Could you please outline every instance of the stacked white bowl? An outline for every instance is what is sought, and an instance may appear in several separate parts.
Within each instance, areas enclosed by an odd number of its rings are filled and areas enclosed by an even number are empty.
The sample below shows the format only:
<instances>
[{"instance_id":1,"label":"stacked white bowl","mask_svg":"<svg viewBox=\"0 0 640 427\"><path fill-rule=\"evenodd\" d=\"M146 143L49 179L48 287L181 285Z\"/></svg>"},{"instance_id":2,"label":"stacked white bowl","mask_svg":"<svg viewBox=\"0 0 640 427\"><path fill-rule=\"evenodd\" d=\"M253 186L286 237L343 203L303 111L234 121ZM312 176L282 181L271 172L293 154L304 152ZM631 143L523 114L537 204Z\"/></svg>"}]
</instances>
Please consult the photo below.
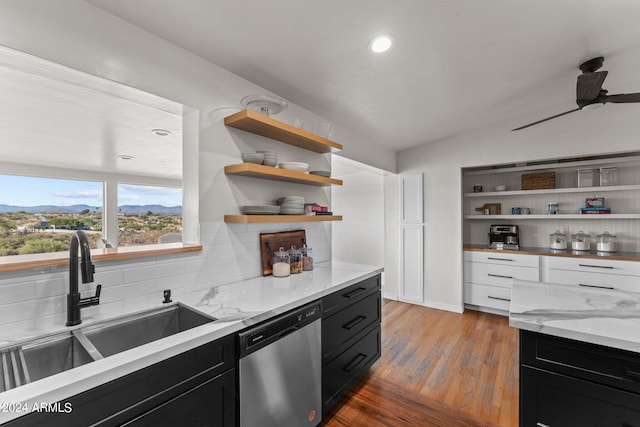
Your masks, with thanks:
<instances>
[{"instance_id":1,"label":"stacked white bowl","mask_svg":"<svg viewBox=\"0 0 640 427\"><path fill-rule=\"evenodd\" d=\"M257 150L257 153L261 153L264 154L263 165L275 167L278 163L278 156L276 151L270 150Z\"/></svg>"},{"instance_id":2,"label":"stacked white bowl","mask_svg":"<svg viewBox=\"0 0 640 427\"><path fill-rule=\"evenodd\" d=\"M304 215L304 198L301 196L286 196L288 197L279 198L277 202L280 207L280 214L287 215Z\"/></svg>"}]
</instances>

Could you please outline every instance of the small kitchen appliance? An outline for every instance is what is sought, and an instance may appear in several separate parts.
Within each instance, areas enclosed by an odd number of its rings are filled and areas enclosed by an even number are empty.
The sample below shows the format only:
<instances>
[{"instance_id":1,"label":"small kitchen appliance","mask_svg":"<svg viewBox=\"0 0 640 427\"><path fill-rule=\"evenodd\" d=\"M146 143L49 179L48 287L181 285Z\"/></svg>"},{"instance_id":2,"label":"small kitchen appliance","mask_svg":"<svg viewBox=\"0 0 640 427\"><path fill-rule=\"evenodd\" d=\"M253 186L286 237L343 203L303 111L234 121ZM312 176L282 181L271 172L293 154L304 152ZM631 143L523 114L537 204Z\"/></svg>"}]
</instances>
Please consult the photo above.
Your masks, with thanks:
<instances>
[{"instance_id":1,"label":"small kitchen appliance","mask_svg":"<svg viewBox=\"0 0 640 427\"><path fill-rule=\"evenodd\" d=\"M519 227L516 225L498 225L490 225L489 238L490 248L494 249L498 249L519 250Z\"/></svg>"}]
</instances>

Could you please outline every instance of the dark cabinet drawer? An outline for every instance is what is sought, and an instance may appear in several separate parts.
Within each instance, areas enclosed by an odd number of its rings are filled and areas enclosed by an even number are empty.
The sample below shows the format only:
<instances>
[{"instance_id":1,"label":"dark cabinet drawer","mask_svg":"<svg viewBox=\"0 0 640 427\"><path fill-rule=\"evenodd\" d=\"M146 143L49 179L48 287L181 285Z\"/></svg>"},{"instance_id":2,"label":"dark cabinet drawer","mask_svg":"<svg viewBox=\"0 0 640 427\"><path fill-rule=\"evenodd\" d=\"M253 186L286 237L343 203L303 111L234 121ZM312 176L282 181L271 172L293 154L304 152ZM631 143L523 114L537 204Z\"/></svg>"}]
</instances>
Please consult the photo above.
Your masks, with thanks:
<instances>
[{"instance_id":1,"label":"dark cabinet drawer","mask_svg":"<svg viewBox=\"0 0 640 427\"><path fill-rule=\"evenodd\" d=\"M523 366L520 372L520 423L520 427L539 426L557 427L572 426L607 426L640 427L640 395L542 370Z\"/></svg>"},{"instance_id":2,"label":"dark cabinet drawer","mask_svg":"<svg viewBox=\"0 0 640 427\"><path fill-rule=\"evenodd\" d=\"M323 368L323 404L324 412L326 412L330 406L334 404L341 395L350 388L373 363L380 358L381 352L381 330L378 324L368 332L356 343L350 347Z\"/></svg>"},{"instance_id":3,"label":"dark cabinet drawer","mask_svg":"<svg viewBox=\"0 0 640 427\"><path fill-rule=\"evenodd\" d=\"M325 317L328 316L337 311L342 307L356 301L375 290L379 292L381 285L381 275L377 275L333 293L323 298L323 312Z\"/></svg>"},{"instance_id":4,"label":"dark cabinet drawer","mask_svg":"<svg viewBox=\"0 0 640 427\"><path fill-rule=\"evenodd\" d=\"M322 338L323 360L326 364L339 349L340 345L348 341L374 323L380 323L381 299L380 292L375 292L329 317L323 318L322 331Z\"/></svg>"},{"instance_id":5,"label":"dark cabinet drawer","mask_svg":"<svg viewBox=\"0 0 640 427\"><path fill-rule=\"evenodd\" d=\"M640 393L640 355L636 353L588 343L522 330L520 336L520 344L521 364L536 367L617 388L633 392Z\"/></svg>"}]
</instances>

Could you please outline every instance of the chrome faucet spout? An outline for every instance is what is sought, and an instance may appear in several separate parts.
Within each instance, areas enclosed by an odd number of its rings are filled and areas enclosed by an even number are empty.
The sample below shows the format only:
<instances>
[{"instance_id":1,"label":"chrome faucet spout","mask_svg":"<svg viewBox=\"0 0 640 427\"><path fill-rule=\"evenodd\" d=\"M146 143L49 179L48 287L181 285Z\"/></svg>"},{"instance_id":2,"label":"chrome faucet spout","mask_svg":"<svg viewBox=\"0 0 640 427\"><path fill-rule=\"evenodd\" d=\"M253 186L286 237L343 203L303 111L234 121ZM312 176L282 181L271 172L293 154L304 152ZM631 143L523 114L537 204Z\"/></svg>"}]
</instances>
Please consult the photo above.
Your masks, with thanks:
<instances>
[{"instance_id":1,"label":"chrome faucet spout","mask_svg":"<svg viewBox=\"0 0 640 427\"><path fill-rule=\"evenodd\" d=\"M78 288L78 250L80 246L81 261L80 264L82 280L83 283L90 283L94 281L95 266L91 261L90 246L86 234L82 231L75 231L72 236L70 244L69 265L69 292L67 295L67 319L66 326L72 326L82 323L80 309L86 307L99 304L101 285L97 285L95 295L87 298L82 298Z\"/></svg>"}]
</instances>

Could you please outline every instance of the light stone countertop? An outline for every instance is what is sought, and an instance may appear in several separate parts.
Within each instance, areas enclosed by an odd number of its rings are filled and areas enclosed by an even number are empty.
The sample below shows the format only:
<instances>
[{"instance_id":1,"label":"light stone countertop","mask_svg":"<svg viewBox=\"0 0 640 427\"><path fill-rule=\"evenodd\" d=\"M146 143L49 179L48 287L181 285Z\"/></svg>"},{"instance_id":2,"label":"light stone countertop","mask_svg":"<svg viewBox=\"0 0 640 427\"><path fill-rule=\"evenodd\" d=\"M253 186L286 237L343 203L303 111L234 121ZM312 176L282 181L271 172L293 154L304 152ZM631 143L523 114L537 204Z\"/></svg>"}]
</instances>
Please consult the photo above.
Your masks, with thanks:
<instances>
[{"instance_id":1,"label":"light stone countertop","mask_svg":"<svg viewBox=\"0 0 640 427\"><path fill-rule=\"evenodd\" d=\"M315 264L314 270L282 278L269 276L256 278L173 297L173 303L180 303L214 317L218 320L78 367L4 392L0 394L0 403L26 403L29 408L35 403L61 401L72 396L230 334L288 311L383 272L382 267L332 261ZM159 301L149 301L148 305L125 309L118 312L111 310L99 311L89 320L84 321L79 327L85 327L101 321L146 311L150 309L167 307ZM28 336L68 331L72 329L59 326L40 331L0 331L0 340L3 347L14 342L22 341ZM25 414L1 411L0 424Z\"/></svg>"},{"instance_id":2,"label":"light stone countertop","mask_svg":"<svg viewBox=\"0 0 640 427\"><path fill-rule=\"evenodd\" d=\"M640 353L640 293L591 288L583 288L575 286L514 280L511 297L509 320L510 326L522 329Z\"/></svg>"}]
</instances>

